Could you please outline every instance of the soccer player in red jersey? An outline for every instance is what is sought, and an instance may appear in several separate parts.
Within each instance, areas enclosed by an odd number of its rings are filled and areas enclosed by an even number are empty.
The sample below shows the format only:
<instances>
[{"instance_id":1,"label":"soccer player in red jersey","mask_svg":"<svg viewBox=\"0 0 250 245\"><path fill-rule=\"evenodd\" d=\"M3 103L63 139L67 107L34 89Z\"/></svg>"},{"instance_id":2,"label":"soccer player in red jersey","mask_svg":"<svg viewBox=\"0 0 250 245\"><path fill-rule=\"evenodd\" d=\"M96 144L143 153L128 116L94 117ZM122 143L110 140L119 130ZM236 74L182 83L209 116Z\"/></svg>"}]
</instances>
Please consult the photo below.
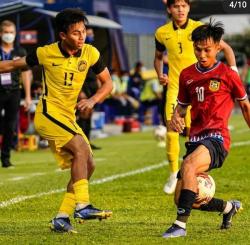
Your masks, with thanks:
<instances>
[{"instance_id":1,"label":"soccer player in red jersey","mask_svg":"<svg viewBox=\"0 0 250 245\"><path fill-rule=\"evenodd\" d=\"M216 198L212 198L208 203L200 205L194 205L198 187L196 176L200 173L208 171L212 169L221 167L228 153L230 145L230 138L228 128L228 121L234 105L234 100L238 101L240 107L245 120L250 128L250 104L245 91L244 86L236 72L226 65L216 60L216 56L220 49L219 43L224 32L222 23L211 23L197 27L192 33L192 40L194 43L194 51L197 58L198 62L184 69L180 75L180 82L178 98L178 103L171 121L170 125L172 129L180 133L184 130L184 119L188 105L192 105L191 114L191 121L190 138L186 145L187 151L180 170L178 174L178 181L175 193L175 202L177 206L177 219L173 224L163 235L164 238L186 236L186 223L193 207L205 211L217 211L223 213L223 221L220 229L228 229L231 225L232 218L241 208L241 202L236 200L230 201L226 201Z\"/></svg>"}]
</instances>

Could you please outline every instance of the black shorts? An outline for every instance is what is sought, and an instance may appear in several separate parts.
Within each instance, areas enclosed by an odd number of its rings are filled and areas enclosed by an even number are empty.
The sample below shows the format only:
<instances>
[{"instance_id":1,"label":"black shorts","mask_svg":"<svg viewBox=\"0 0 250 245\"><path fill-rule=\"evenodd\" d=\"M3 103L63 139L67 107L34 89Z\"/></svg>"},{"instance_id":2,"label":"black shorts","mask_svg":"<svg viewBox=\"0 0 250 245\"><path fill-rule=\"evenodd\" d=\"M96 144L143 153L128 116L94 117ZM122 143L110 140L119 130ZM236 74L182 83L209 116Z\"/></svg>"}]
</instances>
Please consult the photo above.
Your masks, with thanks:
<instances>
[{"instance_id":1,"label":"black shorts","mask_svg":"<svg viewBox=\"0 0 250 245\"><path fill-rule=\"evenodd\" d=\"M211 159L211 163L210 163L208 171L212 169L219 168L222 166L225 159L228 153L225 149L222 142L220 140L212 138L207 138L196 142L186 142L185 145L187 150L186 153L183 158L184 159L194 151L196 150L199 145L204 145L209 151ZM177 177L180 178L180 172L179 170Z\"/></svg>"}]
</instances>

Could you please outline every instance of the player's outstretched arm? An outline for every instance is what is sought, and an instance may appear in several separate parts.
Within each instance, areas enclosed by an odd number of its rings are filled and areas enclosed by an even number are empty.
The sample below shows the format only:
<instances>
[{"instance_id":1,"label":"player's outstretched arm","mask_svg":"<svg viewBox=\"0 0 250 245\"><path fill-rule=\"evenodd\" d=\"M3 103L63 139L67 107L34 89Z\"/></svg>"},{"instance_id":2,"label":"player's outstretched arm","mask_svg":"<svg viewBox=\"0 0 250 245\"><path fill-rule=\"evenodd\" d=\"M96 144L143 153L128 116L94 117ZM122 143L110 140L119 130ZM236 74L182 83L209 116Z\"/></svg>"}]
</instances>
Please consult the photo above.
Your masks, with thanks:
<instances>
[{"instance_id":1,"label":"player's outstretched arm","mask_svg":"<svg viewBox=\"0 0 250 245\"><path fill-rule=\"evenodd\" d=\"M15 60L11 60L1 61L0 64L0 73L10 72L18 69L25 68L28 66L26 62L26 57L23 57Z\"/></svg>"},{"instance_id":2,"label":"player's outstretched arm","mask_svg":"<svg viewBox=\"0 0 250 245\"><path fill-rule=\"evenodd\" d=\"M177 104L173 115L170 122L170 128L174 131L179 132L177 133L182 133L185 127L185 121L184 119L187 112L187 106L182 106L184 105Z\"/></svg>"},{"instance_id":3,"label":"player's outstretched arm","mask_svg":"<svg viewBox=\"0 0 250 245\"><path fill-rule=\"evenodd\" d=\"M250 129L250 104L248 99L246 99L238 102L245 120L247 123Z\"/></svg>"},{"instance_id":4,"label":"player's outstretched arm","mask_svg":"<svg viewBox=\"0 0 250 245\"><path fill-rule=\"evenodd\" d=\"M113 83L108 69L106 67L102 72L97 75L97 79L100 81L101 85L101 86L98 90L94 96L91 97L94 99L98 102L102 102L111 92L113 88Z\"/></svg>"},{"instance_id":5,"label":"player's outstretched arm","mask_svg":"<svg viewBox=\"0 0 250 245\"><path fill-rule=\"evenodd\" d=\"M229 66L231 66L236 67L236 63L235 56L233 50L225 41L221 40L220 43L221 50L223 51L227 62Z\"/></svg>"},{"instance_id":6,"label":"player's outstretched arm","mask_svg":"<svg viewBox=\"0 0 250 245\"><path fill-rule=\"evenodd\" d=\"M103 101L111 92L113 88L112 81L110 74L107 68L105 68L102 72L97 75L97 79L100 81L101 85L101 86L98 90L93 96L88 99L81 99L77 104L76 108L81 111L87 111L92 110L95 104Z\"/></svg>"}]
</instances>

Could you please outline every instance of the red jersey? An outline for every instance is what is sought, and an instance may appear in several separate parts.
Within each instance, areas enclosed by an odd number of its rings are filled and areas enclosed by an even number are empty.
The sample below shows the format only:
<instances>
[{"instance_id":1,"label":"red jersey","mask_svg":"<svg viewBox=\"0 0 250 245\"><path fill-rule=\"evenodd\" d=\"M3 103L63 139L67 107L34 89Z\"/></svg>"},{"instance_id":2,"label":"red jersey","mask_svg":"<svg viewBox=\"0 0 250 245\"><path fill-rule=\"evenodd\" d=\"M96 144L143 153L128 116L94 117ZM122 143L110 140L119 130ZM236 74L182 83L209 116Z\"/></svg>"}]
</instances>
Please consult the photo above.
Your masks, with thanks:
<instances>
[{"instance_id":1,"label":"red jersey","mask_svg":"<svg viewBox=\"0 0 250 245\"><path fill-rule=\"evenodd\" d=\"M198 141L210 137L216 138L219 140L223 141L224 148L228 151L230 146L230 137L228 127L228 120L233 109L235 100L243 100L247 98L247 94L238 74L225 64L218 62L210 69L202 70L198 65L198 63L191 65L183 70L180 75L178 101L180 105L192 105L191 114L191 118L190 141Z\"/></svg>"}]
</instances>

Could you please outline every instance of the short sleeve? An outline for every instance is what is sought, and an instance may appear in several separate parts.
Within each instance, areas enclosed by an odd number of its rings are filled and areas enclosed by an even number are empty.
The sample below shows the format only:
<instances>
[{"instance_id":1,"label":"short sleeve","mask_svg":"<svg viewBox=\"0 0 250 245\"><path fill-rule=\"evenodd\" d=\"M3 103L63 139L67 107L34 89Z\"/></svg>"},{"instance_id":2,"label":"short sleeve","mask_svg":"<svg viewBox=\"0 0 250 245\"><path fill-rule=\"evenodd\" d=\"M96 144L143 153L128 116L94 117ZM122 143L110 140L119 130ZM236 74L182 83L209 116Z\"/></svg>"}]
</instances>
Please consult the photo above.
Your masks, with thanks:
<instances>
[{"instance_id":1,"label":"short sleeve","mask_svg":"<svg viewBox=\"0 0 250 245\"><path fill-rule=\"evenodd\" d=\"M166 49L164 45L162 44L155 38L155 46L156 50L161 51L159 52L164 52Z\"/></svg>"},{"instance_id":2,"label":"short sleeve","mask_svg":"<svg viewBox=\"0 0 250 245\"><path fill-rule=\"evenodd\" d=\"M177 98L178 104L183 105L185 106L190 104L190 100L189 96L187 92L188 91L186 87L186 83L183 72L181 72L179 79L179 85L178 100Z\"/></svg>"},{"instance_id":3,"label":"short sleeve","mask_svg":"<svg viewBox=\"0 0 250 245\"><path fill-rule=\"evenodd\" d=\"M204 25L204 23L200 21L196 21L195 24L195 28L200 27L198 26Z\"/></svg>"},{"instance_id":4,"label":"short sleeve","mask_svg":"<svg viewBox=\"0 0 250 245\"><path fill-rule=\"evenodd\" d=\"M21 47L19 47L19 52L18 52L21 58L22 57L23 57L27 55L27 53L25 49Z\"/></svg>"},{"instance_id":5,"label":"short sleeve","mask_svg":"<svg viewBox=\"0 0 250 245\"><path fill-rule=\"evenodd\" d=\"M159 52L164 52L166 49L165 45L163 44L161 38L162 40L161 36L161 32L160 29L157 29L155 33L155 46L156 50L161 51Z\"/></svg>"},{"instance_id":6,"label":"short sleeve","mask_svg":"<svg viewBox=\"0 0 250 245\"><path fill-rule=\"evenodd\" d=\"M39 65L39 63L37 55L37 49L33 51L26 56L26 63L31 67L38 65Z\"/></svg>"},{"instance_id":7,"label":"short sleeve","mask_svg":"<svg viewBox=\"0 0 250 245\"><path fill-rule=\"evenodd\" d=\"M26 50L22 47L19 46L18 49L18 56L23 57L27 56L27 54ZM21 71L22 72L28 71L30 69L28 68L22 68Z\"/></svg>"},{"instance_id":8,"label":"short sleeve","mask_svg":"<svg viewBox=\"0 0 250 245\"><path fill-rule=\"evenodd\" d=\"M100 55L99 51L94 47L92 45L91 60L90 65L94 73L97 74L101 73L105 68L106 67L103 62Z\"/></svg>"}]
</instances>

